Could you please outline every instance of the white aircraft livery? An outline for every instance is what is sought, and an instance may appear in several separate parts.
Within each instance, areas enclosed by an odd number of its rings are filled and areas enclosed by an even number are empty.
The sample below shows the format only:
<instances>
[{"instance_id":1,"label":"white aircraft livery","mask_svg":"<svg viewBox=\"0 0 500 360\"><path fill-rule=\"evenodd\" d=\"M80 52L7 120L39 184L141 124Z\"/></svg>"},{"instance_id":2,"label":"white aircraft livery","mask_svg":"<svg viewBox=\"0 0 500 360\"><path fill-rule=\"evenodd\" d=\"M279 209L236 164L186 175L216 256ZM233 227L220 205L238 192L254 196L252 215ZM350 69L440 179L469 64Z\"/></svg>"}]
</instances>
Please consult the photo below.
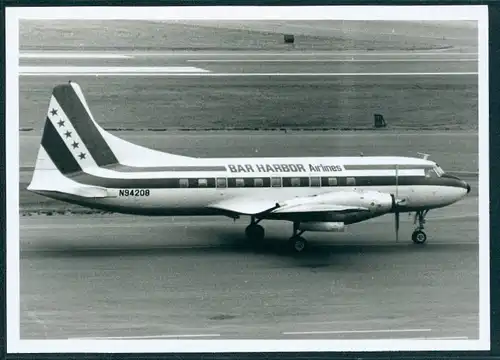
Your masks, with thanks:
<instances>
[{"instance_id":1,"label":"white aircraft livery","mask_svg":"<svg viewBox=\"0 0 500 360\"><path fill-rule=\"evenodd\" d=\"M154 216L173 216L220 215L236 219L243 215L250 217L250 223L246 229L246 236L253 241L263 241L265 233L259 222L263 220L285 220L294 224L289 244L291 251L302 252L308 244L302 235L305 231L344 232L345 226L388 214L394 214L397 240L400 212L415 212L416 228L412 235L413 243L424 244L427 237L424 231L425 217L429 210L444 207L460 200L470 192L470 185L455 176L448 175L436 163L425 158L355 156L351 157L251 158L198 158L176 155L147 148L125 141L109 133L95 122L79 84L71 82L55 86L51 96L33 176L28 190L52 198L92 208L127 214Z\"/></svg>"}]
</instances>

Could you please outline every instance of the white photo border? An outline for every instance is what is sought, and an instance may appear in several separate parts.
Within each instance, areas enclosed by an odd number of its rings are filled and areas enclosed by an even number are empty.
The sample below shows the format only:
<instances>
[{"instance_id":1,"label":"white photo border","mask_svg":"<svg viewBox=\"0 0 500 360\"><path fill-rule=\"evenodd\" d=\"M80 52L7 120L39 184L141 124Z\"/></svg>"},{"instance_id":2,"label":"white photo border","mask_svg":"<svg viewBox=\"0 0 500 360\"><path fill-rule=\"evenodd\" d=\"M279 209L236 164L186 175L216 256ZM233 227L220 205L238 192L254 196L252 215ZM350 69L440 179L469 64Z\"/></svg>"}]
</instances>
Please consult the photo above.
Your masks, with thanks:
<instances>
[{"instance_id":1,"label":"white photo border","mask_svg":"<svg viewBox=\"0 0 500 360\"><path fill-rule=\"evenodd\" d=\"M92 7L6 7L6 169L11 170L6 172L7 273L7 353L112 353L118 350L122 353L144 353L257 352L392 351L421 351L442 350L453 351L476 350L490 350L490 323L489 198L489 106L488 35L488 6L289 6L270 7L262 6L111 7L98 6ZM479 257L485 261L479 261L480 282L479 286L480 320L479 340L228 340L20 340L19 230L19 119L19 19L54 20L58 19L93 20L253 20L430 20L436 21L451 20L478 20L478 93L479 115Z\"/></svg>"}]
</instances>

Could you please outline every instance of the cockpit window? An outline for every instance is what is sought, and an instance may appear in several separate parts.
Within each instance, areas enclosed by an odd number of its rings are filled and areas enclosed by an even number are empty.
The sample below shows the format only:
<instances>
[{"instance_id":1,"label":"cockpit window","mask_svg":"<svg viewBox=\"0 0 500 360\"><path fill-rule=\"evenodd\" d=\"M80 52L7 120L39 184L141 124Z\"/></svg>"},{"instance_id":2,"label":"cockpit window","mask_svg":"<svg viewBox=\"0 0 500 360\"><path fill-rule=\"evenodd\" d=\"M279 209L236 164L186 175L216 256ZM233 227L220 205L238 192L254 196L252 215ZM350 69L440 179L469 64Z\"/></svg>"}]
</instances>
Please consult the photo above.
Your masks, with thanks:
<instances>
[{"instance_id":1,"label":"cockpit window","mask_svg":"<svg viewBox=\"0 0 500 360\"><path fill-rule=\"evenodd\" d=\"M425 172L425 176L429 178L437 178L438 176L434 168L427 168Z\"/></svg>"},{"instance_id":2,"label":"cockpit window","mask_svg":"<svg viewBox=\"0 0 500 360\"><path fill-rule=\"evenodd\" d=\"M441 177L444 173L442 169L438 166L437 165L432 168L429 168L425 170L425 173L426 177L434 178L439 177Z\"/></svg>"},{"instance_id":3,"label":"cockpit window","mask_svg":"<svg viewBox=\"0 0 500 360\"><path fill-rule=\"evenodd\" d=\"M436 168L434 168L438 176L440 177L445 173L442 169L437 163L435 167Z\"/></svg>"}]
</instances>

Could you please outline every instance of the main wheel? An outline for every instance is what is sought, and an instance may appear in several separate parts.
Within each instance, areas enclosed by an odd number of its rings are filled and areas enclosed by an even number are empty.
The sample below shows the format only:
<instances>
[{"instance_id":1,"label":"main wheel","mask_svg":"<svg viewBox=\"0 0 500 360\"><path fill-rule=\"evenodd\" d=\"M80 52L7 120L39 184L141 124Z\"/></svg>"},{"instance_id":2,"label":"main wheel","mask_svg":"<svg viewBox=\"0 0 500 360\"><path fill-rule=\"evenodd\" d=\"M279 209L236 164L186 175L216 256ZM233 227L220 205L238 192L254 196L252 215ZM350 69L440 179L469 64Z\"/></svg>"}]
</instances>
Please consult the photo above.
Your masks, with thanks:
<instances>
[{"instance_id":1,"label":"main wheel","mask_svg":"<svg viewBox=\"0 0 500 360\"><path fill-rule=\"evenodd\" d=\"M415 230L412 235L412 239L415 244L424 244L426 241L427 238L426 233L420 230Z\"/></svg>"},{"instance_id":2,"label":"main wheel","mask_svg":"<svg viewBox=\"0 0 500 360\"><path fill-rule=\"evenodd\" d=\"M293 252L298 253L302 252L306 249L307 243L307 241L303 238L300 236L293 236L289 241L289 247Z\"/></svg>"},{"instance_id":3,"label":"main wheel","mask_svg":"<svg viewBox=\"0 0 500 360\"><path fill-rule=\"evenodd\" d=\"M255 224L251 224L246 228L245 232L246 236L249 240L256 241L261 241L264 239L265 235L265 231L263 227L259 225Z\"/></svg>"}]
</instances>

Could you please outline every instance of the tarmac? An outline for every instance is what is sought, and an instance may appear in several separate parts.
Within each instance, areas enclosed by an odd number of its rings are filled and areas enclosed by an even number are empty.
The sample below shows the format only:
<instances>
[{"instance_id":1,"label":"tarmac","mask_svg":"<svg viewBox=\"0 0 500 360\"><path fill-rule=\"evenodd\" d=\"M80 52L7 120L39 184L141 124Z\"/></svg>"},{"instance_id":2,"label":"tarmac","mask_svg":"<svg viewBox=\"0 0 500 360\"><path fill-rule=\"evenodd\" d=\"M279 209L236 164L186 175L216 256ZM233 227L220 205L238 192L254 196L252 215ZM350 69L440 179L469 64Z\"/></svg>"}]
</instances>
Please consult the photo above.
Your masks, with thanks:
<instances>
[{"instance_id":1,"label":"tarmac","mask_svg":"<svg viewBox=\"0 0 500 360\"><path fill-rule=\"evenodd\" d=\"M283 249L291 230L289 223L263 222L268 238L264 247L256 248L244 239L245 218L236 222L225 218L144 218L117 215L103 216L35 216L21 218L21 338L155 337L202 337L208 334L224 338L419 338L428 337L473 339L478 337L478 233L477 196L447 208L429 213L426 230L429 236L426 246L416 246L411 243L412 220L403 215L398 243L395 238L393 218L389 216L349 227L348 232L341 234L305 233L311 247L308 253L292 256Z\"/></svg>"},{"instance_id":2,"label":"tarmac","mask_svg":"<svg viewBox=\"0 0 500 360\"><path fill-rule=\"evenodd\" d=\"M426 226L428 241L423 247L411 244L412 220L403 214L398 243L395 238L393 217L388 216L352 226L343 234L304 233L311 245L310 252L296 256L284 253L282 246L292 231L289 223L263 222L268 238L264 247L256 248L244 240L245 218L234 222L225 218L145 218L117 215L59 216L21 216L21 339L104 338L176 338L357 339L404 338L475 339L479 336L478 180L466 179L474 189L465 200L449 207L430 212ZM22 126L40 127L53 84L70 78L80 83L101 126L164 127L163 116L196 126L199 116L224 122L258 124L265 115L277 124L297 117L317 125L340 108L354 118L379 104L400 119L400 127L416 125L421 118L433 121L444 114L462 115L459 105L469 109L457 122L467 127L477 116L477 83L474 56L433 53L424 55L362 54L343 56L333 53L290 55L247 53L194 53L175 55L164 52L136 54L112 52L125 57L111 59L81 58L21 59L21 66L34 66L20 78ZM431 157L441 159L455 170L477 171L477 135L470 131L435 135L393 135L392 147L372 136L351 134L351 142L361 143L363 148L379 152L398 150L409 152L409 147L425 151L431 136L437 141ZM158 148L179 147L182 153L226 156L252 149L245 156L265 156L287 151L276 135L262 135L263 143L249 141L236 152L231 149L236 140L229 134L192 138L182 150L183 133L177 134L176 146L162 144L162 134L129 133L147 143L154 137ZM33 163L38 139L36 133L21 133L21 149L31 149L20 155L26 178ZM307 152L333 157L343 147L322 134L322 141L309 141ZM288 154L300 153L301 133L287 134L296 145ZM456 136L463 140L467 155L450 149ZM65 76L44 71L50 66L70 66ZM140 76L130 70L108 68L121 65L146 68ZM326 90L330 86L345 94L341 99ZM107 69L76 70L76 66L99 66ZM476 108L464 105L464 97L476 103ZM421 97L403 91L412 87ZM168 99L168 107L154 107ZM174 67L190 67L195 69L178 71ZM469 159L456 166L461 156Z\"/></svg>"}]
</instances>

